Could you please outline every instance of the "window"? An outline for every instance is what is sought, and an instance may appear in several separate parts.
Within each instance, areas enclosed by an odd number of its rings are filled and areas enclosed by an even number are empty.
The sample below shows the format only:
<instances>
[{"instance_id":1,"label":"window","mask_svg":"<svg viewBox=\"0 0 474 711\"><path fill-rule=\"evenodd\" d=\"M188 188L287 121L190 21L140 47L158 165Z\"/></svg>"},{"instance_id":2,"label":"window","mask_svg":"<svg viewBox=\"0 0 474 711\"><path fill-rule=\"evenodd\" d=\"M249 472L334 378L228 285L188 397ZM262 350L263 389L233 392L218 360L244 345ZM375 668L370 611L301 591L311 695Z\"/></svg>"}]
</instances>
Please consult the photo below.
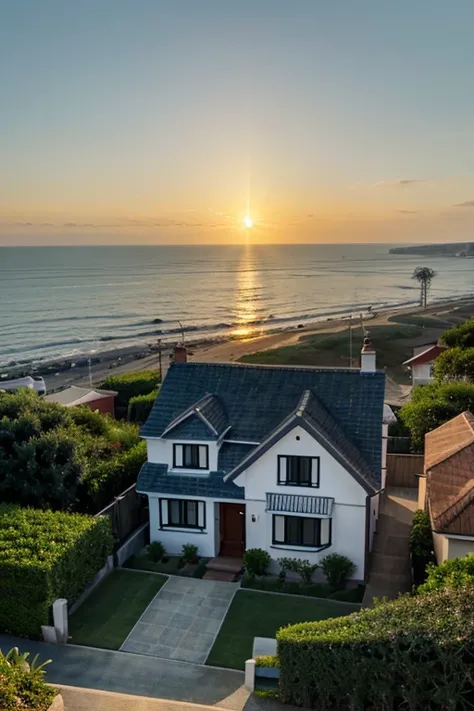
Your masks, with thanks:
<instances>
[{"instance_id":1,"label":"window","mask_svg":"<svg viewBox=\"0 0 474 711\"><path fill-rule=\"evenodd\" d=\"M196 529L205 529L205 503L202 501L174 499L160 499L160 527L165 528L170 527Z\"/></svg>"},{"instance_id":2,"label":"window","mask_svg":"<svg viewBox=\"0 0 474 711\"><path fill-rule=\"evenodd\" d=\"M320 462L319 457L299 456L286 456L278 455L278 485L304 486L318 488L319 486L319 474Z\"/></svg>"},{"instance_id":3,"label":"window","mask_svg":"<svg viewBox=\"0 0 474 711\"><path fill-rule=\"evenodd\" d=\"M208 458L208 445L188 444L173 444L173 468L194 469L209 469Z\"/></svg>"},{"instance_id":4,"label":"window","mask_svg":"<svg viewBox=\"0 0 474 711\"><path fill-rule=\"evenodd\" d=\"M315 518L277 515L273 515L273 544L291 545L320 548L329 546L331 542L331 518Z\"/></svg>"}]
</instances>

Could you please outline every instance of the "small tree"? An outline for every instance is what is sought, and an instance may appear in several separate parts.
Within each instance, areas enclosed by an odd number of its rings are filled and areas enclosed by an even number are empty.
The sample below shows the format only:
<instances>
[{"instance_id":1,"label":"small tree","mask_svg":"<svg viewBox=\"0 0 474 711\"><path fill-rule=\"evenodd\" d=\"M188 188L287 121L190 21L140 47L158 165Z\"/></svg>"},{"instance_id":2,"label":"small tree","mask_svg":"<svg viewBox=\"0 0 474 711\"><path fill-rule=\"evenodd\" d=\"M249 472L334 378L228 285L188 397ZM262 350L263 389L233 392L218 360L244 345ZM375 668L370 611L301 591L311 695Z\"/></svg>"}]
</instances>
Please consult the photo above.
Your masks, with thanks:
<instances>
[{"instance_id":1,"label":"small tree","mask_svg":"<svg viewBox=\"0 0 474 711\"><path fill-rule=\"evenodd\" d=\"M417 280L420 285L420 305L426 309L427 303L427 296L433 279L436 275L436 272L432 269L428 267L417 267L413 273L412 278Z\"/></svg>"},{"instance_id":2,"label":"small tree","mask_svg":"<svg viewBox=\"0 0 474 711\"><path fill-rule=\"evenodd\" d=\"M437 357L434 363L434 373L437 380L444 381L463 380L469 382L474 382L474 347L465 348L455 347L446 350Z\"/></svg>"},{"instance_id":3,"label":"small tree","mask_svg":"<svg viewBox=\"0 0 474 711\"><path fill-rule=\"evenodd\" d=\"M450 348L458 347L462 349L465 349L474 347L474 318L472 318L448 330L441 336L441 341Z\"/></svg>"}]
</instances>

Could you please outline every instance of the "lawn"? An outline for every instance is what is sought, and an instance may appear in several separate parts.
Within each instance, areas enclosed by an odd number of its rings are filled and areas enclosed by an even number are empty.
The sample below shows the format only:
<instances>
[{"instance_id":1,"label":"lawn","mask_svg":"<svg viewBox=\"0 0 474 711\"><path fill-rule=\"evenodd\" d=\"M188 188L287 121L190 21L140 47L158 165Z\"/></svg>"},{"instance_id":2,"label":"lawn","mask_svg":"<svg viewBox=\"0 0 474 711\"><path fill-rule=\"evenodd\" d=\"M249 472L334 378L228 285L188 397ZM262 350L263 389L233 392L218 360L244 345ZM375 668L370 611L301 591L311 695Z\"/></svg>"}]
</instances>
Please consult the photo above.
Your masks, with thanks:
<instances>
[{"instance_id":1,"label":"lawn","mask_svg":"<svg viewBox=\"0 0 474 711\"><path fill-rule=\"evenodd\" d=\"M304 599L288 595L275 595L266 593L240 590L236 594L206 663L215 666L243 669L246 659L251 658L254 636L275 637L277 630L283 626L299 622L325 619L345 615L361 608L357 605L341 604L336 602Z\"/></svg>"},{"instance_id":2,"label":"lawn","mask_svg":"<svg viewBox=\"0 0 474 711\"><path fill-rule=\"evenodd\" d=\"M69 633L72 643L110 649L119 649L135 624L148 605L167 579L166 576L115 570L98 586L78 609L69 619Z\"/></svg>"}]
</instances>

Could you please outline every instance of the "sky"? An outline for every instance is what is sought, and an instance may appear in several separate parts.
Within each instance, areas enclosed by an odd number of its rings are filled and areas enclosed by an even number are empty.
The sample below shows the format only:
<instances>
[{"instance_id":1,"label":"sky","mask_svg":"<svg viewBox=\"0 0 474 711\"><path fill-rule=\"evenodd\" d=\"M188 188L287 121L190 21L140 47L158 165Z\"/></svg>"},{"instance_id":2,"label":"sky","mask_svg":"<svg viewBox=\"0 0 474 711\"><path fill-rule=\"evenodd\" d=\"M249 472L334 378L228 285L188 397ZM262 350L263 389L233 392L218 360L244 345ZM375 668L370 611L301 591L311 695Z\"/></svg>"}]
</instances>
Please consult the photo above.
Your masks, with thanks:
<instances>
[{"instance_id":1,"label":"sky","mask_svg":"<svg viewBox=\"0 0 474 711\"><path fill-rule=\"evenodd\" d=\"M0 245L53 244L165 244L259 242L421 242L470 240L474 229L474 41L474 3L470 0L123 0L0 0Z\"/></svg>"}]
</instances>

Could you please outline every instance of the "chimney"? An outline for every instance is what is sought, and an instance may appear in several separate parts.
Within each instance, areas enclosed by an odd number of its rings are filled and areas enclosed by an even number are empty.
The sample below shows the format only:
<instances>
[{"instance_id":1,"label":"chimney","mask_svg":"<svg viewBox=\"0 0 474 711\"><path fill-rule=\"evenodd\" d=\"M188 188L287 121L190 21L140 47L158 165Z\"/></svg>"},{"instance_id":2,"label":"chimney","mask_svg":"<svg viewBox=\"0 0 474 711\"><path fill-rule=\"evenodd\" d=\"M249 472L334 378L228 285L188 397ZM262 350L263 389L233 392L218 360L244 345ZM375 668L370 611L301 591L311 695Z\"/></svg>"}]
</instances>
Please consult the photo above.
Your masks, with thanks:
<instances>
[{"instance_id":1,"label":"chimney","mask_svg":"<svg viewBox=\"0 0 474 711\"><path fill-rule=\"evenodd\" d=\"M363 346L361 352L361 366L360 371L364 373L372 372L376 372L376 354L371 341L367 335L364 339Z\"/></svg>"},{"instance_id":2,"label":"chimney","mask_svg":"<svg viewBox=\"0 0 474 711\"><path fill-rule=\"evenodd\" d=\"M174 362L179 363L186 363L187 361L187 350L185 346L183 345L176 345L174 348Z\"/></svg>"}]
</instances>

